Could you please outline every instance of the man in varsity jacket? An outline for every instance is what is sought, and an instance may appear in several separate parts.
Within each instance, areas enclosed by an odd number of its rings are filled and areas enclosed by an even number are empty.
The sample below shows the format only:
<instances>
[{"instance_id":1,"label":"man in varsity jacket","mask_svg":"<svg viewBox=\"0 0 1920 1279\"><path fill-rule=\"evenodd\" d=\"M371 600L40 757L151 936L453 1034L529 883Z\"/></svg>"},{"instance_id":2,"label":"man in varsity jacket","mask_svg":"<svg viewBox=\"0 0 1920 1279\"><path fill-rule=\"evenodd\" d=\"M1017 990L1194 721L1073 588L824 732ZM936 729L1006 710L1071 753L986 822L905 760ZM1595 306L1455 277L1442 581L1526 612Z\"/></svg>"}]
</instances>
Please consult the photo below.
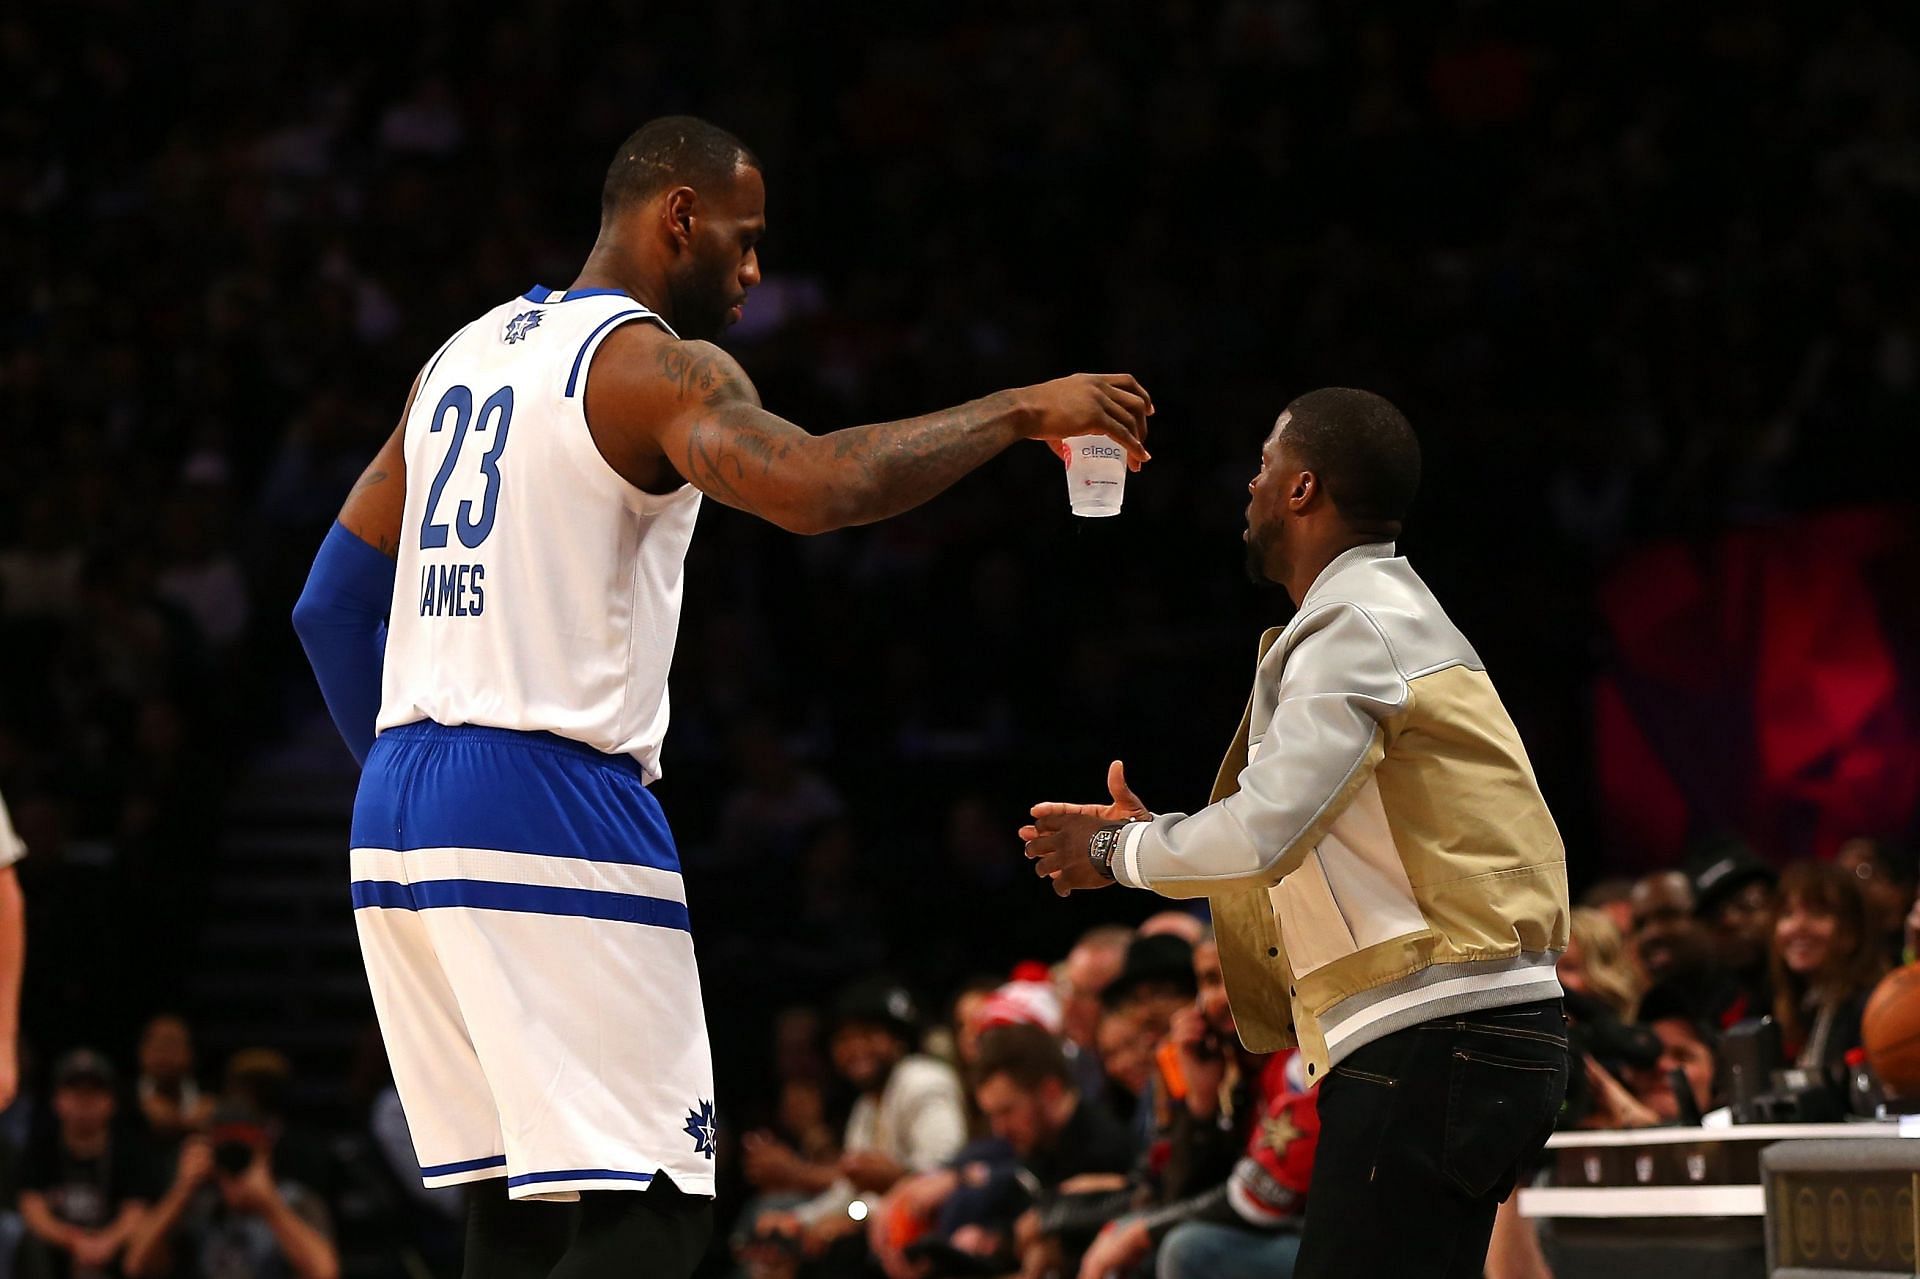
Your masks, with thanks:
<instances>
[{"instance_id":1,"label":"man in varsity jacket","mask_svg":"<svg viewBox=\"0 0 1920 1279\"><path fill-rule=\"evenodd\" d=\"M1299 608L1289 625L1266 632L1248 709L1206 809L1154 816L1131 794L1118 761L1110 771L1111 805L1040 804L1021 836L1037 871L1062 895L1117 882L1173 898L1209 897L1238 1033L1254 1052L1300 1045L1309 1082L1318 1083L1323 1138L1312 1178L1298 1276L1479 1276L1496 1207L1549 1134L1566 1085L1567 1051L1554 958L1566 946L1568 906L1564 849L1516 731L1475 652L1393 544L1419 482L1419 447L1404 416L1378 395L1336 387L1305 394L1286 408L1264 446L1248 509L1248 569L1285 587Z\"/></svg>"}]
</instances>

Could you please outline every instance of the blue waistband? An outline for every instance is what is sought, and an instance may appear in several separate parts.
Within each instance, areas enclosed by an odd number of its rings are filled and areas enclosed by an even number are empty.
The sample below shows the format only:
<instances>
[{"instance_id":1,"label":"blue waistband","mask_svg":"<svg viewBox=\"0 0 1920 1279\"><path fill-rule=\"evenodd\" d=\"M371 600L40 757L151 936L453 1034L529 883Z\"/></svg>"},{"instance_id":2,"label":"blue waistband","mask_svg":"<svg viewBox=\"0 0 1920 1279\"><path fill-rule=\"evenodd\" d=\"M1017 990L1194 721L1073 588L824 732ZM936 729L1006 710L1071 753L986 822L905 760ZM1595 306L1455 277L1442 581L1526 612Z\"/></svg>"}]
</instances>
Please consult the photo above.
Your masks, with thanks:
<instances>
[{"instance_id":1,"label":"blue waistband","mask_svg":"<svg viewBox=\"0 0 1920 1279\"><path fill-rule=\"evenodd\" d=\"M605 752L586 743L547 731L516 730L484 725L443 725L431 720L420 720L383 730L378 738L429 743L451 743L465 741L485 741L532 750L557 750L608 765L631 773L645 781L644 769L632 755Z\"/></svg>"}]
</instances>

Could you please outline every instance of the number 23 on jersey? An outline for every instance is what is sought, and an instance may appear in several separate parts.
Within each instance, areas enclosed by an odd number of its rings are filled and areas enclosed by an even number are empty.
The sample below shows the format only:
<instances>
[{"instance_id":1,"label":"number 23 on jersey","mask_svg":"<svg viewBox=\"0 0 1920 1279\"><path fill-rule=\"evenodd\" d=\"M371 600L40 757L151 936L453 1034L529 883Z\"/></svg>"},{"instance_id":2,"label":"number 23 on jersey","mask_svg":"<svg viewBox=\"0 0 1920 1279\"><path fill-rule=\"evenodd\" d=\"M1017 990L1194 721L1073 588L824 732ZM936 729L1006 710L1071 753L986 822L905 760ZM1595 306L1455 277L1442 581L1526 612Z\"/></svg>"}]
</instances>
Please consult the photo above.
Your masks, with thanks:
<instances>
[{"instance_id":1,"label":"number 23 on jersey","mask_svg":"<svg viewBox=\"0 0 1920 1279\"><path fill-rule=\"evenodd\" d=\"M447 389L434 411L429 433L440 434L452 418L447 449L429 490L422 519L419 545L422 550L445 548L449 543L449 523L436 518L445 488L460 463L467 434L490 434L488 446L478 459L483 486L477 517L473 499L461 500L454 513L453 530L463 548L479 549L493 530L501 487L498 464L508 441L514 403L513 387L504 385L487 398L475 414L473 390L462 384ZM479 616L485 608L483 563L427 563L422 565L420 606L421 616Z\"/></svg>"}]
</instances>

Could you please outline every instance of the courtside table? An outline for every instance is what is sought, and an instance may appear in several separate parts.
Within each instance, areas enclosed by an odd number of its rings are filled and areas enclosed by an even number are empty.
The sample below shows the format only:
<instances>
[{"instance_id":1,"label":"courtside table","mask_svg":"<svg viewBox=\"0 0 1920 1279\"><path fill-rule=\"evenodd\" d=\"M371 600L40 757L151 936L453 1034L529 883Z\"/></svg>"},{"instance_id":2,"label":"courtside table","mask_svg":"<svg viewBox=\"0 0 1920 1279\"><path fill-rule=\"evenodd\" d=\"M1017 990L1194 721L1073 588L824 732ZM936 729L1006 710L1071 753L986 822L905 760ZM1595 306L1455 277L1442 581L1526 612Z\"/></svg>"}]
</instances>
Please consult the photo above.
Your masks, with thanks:
<instances>
[{"instance_id":1,"label":"courtside table","mask_svg":"<svg viewBox=\"0 0 1920 1279\"><path fill-rule=\"evenodd\" d=\"M1815 1275L1914 1275L1914 1195L1904 1198L1880 1185L1904 1164L1920 1173L1920 1129L1903 1139L1899 1122L1675 1128L1559 1133L1549 1140L1546 1184L1520 1190L1520 1212L1537 1221L1556 1279L1629 1276L1633 1279L1746 1279L1767 1273L1769 1245L1784 1227L1801 1243L1774 1251L1785 1266L1779 1279L1815 1279ZM1849 1200L1847 1226L1830 1225L1823 1215L1817 1237L1807 1215L1808 1192L1817 1195L1823 1214L1840 1212L1826 1176L1859 1179L1862 1164L1870 1165L1876 1194L1865 1201L1866 1221L1857 1195ZM1835 1232L1886 1241L1871 1266L1861 1246L1845 1269L1807 1268L1800 1263L1834 1258L1803 1246L1808 1239L1830 1240ZM1797 1178L1773 1227L1768 1228L1768 1176ZM1780 1168L1769 1162L1763 1174L1763 1153L1802 1146Z\"/></svg>"}]
</instances>

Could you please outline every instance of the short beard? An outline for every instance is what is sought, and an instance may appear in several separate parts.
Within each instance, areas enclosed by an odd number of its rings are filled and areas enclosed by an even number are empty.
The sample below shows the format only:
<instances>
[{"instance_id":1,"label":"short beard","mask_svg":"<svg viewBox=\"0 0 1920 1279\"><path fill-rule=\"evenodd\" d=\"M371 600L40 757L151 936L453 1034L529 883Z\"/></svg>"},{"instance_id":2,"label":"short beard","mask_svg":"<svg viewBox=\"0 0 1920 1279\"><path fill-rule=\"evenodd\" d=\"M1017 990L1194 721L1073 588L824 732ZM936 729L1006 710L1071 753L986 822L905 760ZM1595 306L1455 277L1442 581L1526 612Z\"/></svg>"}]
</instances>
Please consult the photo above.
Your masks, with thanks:
<instances>
[{"instance_id":1,"label":"short beard","mask_svg":"<svg viewBox=\"0 0 1920 1279\"><path fill-rule=\"evenodd\" d=\"M682 340L717 341L726 332L728 316L727 309L716 310L709 305L702 305L699 300L676 303L672 329Z\"/></svg>"},{"instance_id":2,"label":"short beard","mask_svg":"<svg viewBox=\"0 0 1920 1279\"><path fill-rule=\"evenodd\" d=\"M732 293L725 281L715 284L702 280L696 270L672 289L674 313L672 323L674 331L681 339L714 341L723 336L728 326L731 306L727 301Z\"/></svg>"},{"instance_id":3,"label":"short beard","mask_svg":"<svg viewBox=\"0 0 1920 1279\"><path fill-rule=\"evenodd\" d=\"M1274 579L1268 574L1266 566L1267 556L1267 546L1263 539L1255 535L1247 538L1245 542L1245 568L1249 580L1257 586L1269 586L1275 584Z\"/></svg>"}]
</instances>

